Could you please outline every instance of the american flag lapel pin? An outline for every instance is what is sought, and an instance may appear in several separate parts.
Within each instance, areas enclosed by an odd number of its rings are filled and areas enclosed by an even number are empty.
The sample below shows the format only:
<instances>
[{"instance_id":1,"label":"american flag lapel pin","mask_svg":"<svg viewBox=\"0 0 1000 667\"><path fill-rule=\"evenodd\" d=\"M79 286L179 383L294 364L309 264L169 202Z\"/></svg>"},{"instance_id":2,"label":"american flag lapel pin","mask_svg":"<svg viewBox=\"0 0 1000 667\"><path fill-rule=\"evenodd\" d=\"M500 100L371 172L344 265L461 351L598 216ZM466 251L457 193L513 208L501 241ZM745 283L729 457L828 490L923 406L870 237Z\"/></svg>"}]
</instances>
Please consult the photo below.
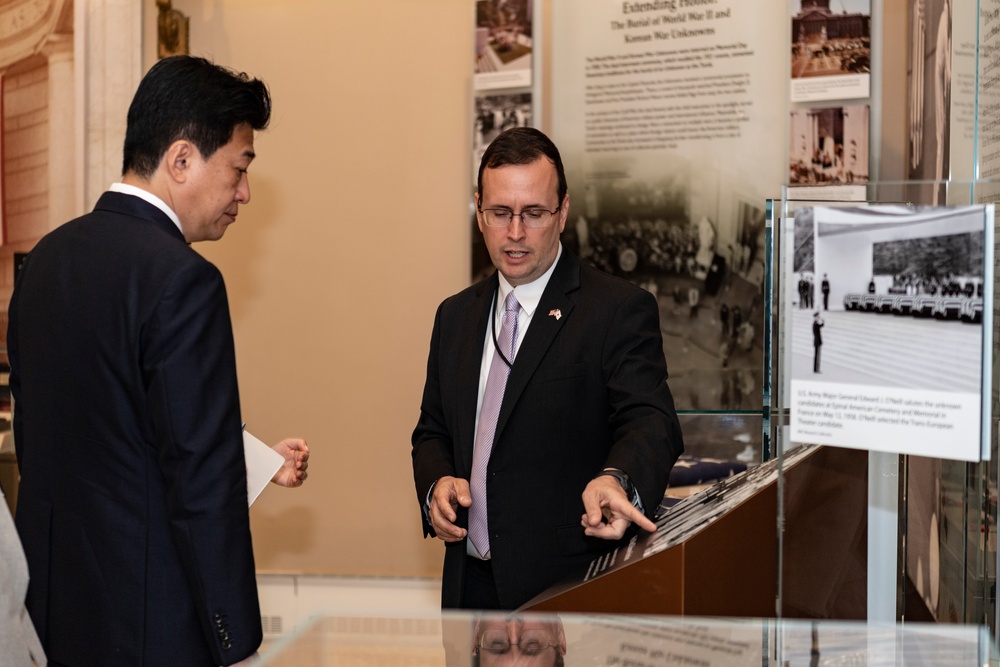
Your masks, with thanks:
<instances>
[{"instance_id":1,"label":"american flag lapel pin","mask_svg":"<svg viewBox=\"0 0 1000 667\"><path fill-rule=\"evenodd\" d=\"M554 317L558 322L562 316L561 310L559 309L553 309L549 311L548 315Z\"/></svg>"}]
</instances>

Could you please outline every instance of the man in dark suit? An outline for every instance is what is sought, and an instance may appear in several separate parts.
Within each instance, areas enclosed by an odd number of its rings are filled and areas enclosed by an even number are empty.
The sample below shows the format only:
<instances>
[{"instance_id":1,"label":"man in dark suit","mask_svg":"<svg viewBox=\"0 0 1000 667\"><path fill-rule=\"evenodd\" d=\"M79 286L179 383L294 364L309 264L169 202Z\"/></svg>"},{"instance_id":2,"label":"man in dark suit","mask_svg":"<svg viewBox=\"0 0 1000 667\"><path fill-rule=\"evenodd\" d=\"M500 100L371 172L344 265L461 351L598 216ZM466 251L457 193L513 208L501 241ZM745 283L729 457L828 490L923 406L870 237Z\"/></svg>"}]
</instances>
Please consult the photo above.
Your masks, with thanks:
<instances>
[{"instance_id":1,"label":"man in dark suit","mask_svg":"<svg viewBox=\"0 0 1000 667\"><path fill-rule=\"evenodd\" d=\"M102 196L91 213L60 226L39 241L22 268L10 304L8 338L14 406L15 447L22 476L16 520L32 577L26 603L51 665L86 666L233 665L255 654L262 637L248 514L247 486L233 340L225 287L220 272L188 245L196 241L220 239L250 195L246 172L254 155L254 131L267 127L271 101L264 83L197 58L178 56L159 61L143 79L129 108L122 180ZM292 438L276 445L287 463L274 480L295 487L304 480L307 446Z\"/></svg>"},{"instance_id":2,"label":"man in dark suit","mask_svg":"<svg viewBox=\"0 0 1000 667\"><path fill-rule=\"evenodd\" d=\"M821 349L823 343L822 338L822 329L824 322L820 317L820 313L815 311L812 326L814 350L814 373L821 373L820 367Z\"/></svg>"},{"instance_id":3,"label":"man in dark suit","mask_svg":"<svg viewBox=\"0 0 1000 667\"><path fill-rule=\"evenodd\" d=\"M667 379L656 299L644 290L585 265L562 248L559 239L570 209L566 181L558 150L544 134L531 128L514 128L498 136L482 157L476 201L478 223L497 273L441 303L435 319L420 417L411 441L415 482L426 534L446 542L442 597L445 608L515 609L563 578L582 571L593 558L623 542L632 523L649 532L656 529L650 518L663 497L670 469L684 447ZM492 378L496 371L509 376L496 401Z\"/></svg>"}]
</instances>

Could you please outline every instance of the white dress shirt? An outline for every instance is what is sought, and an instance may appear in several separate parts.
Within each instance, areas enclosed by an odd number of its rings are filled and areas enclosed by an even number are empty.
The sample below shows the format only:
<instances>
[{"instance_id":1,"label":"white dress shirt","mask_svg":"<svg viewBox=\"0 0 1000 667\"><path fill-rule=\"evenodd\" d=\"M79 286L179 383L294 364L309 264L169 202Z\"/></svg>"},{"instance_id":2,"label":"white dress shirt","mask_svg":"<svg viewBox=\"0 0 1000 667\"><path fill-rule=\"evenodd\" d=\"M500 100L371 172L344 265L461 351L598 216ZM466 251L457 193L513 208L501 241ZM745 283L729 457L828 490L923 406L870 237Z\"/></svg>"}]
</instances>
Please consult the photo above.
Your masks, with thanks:
<instances>
[{"instance_id":1,"label":"white dress shirt","mask_svg":"<svg viewBox=\"0 0 1000 667\"><path fill-rule=\"evenodd\" d=\"M110 191L135 196L155 206L166 214L183 234L183 230L178 216L169 206L158 197L150 192L141 188L120 182L115 182L107 189Z\"/></svg>"}]
</instances>

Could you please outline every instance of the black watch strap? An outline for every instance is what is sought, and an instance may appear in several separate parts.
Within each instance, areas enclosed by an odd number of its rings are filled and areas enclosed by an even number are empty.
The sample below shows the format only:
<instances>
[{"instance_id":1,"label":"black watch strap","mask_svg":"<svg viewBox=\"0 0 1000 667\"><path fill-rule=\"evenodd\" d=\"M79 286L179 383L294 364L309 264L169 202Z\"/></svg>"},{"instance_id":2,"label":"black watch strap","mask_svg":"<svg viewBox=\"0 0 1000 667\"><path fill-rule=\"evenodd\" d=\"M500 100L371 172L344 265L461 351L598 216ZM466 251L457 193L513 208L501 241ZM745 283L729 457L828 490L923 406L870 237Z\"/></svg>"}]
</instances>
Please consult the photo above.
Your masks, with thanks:
<instances>
[{"instance_id":1,"label":"black watch strap","mask_svg":"<svg viewBox=\"0 0 1000 667\"><path fill-rule=\"evenodd\" d=\"M637 496L635 487L629 475L623 471L616 469L605 469L598 476L606 475L613 477L617 480L630 502L634 504Z\"/></svg>"}]
</instances>

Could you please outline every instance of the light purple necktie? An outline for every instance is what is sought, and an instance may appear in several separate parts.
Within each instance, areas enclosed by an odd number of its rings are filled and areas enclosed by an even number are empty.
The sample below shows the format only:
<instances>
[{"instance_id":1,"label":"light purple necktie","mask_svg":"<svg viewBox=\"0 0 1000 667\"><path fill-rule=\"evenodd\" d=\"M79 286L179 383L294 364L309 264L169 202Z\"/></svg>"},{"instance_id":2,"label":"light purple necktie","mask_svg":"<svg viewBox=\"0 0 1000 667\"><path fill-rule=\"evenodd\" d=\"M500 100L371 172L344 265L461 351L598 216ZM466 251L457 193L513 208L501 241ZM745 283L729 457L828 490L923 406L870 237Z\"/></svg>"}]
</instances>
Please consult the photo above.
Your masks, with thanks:
<instances>
[{"instance_id":1,"label":"light purple necktie","mask_svg":"<svg viewBox=\"0 0 1000 667\"><path fill-rule=\"evenodd\" d=\"M490 552L487 513L486 474L510 367L501 356L500 350L512 364L514 359L520 306L512 290L505 299L501 328L492 360L483 396L475 442L470 483L472 502L469 513L469 536L480 555L488 557Z\"/></svg>"}]
</instances>

